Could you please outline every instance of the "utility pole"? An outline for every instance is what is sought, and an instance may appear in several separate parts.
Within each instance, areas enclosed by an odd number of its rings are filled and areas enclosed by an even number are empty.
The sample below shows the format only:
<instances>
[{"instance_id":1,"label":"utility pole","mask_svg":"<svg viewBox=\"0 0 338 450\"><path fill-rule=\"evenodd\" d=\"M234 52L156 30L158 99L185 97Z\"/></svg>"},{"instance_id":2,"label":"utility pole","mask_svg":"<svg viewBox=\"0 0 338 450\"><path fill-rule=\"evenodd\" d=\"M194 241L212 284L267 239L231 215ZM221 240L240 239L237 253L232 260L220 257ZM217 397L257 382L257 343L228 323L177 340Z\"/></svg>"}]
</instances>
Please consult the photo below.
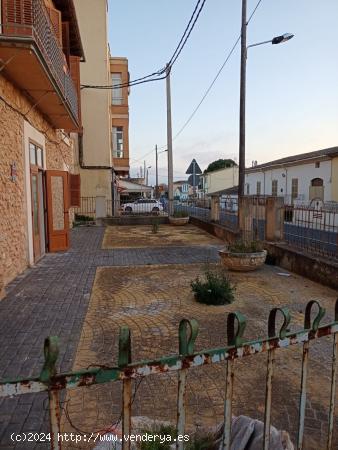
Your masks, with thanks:
<instances>
[{"instance_id":1,"label":"utility pole","mask_svg":"<svg viewBox=\"0 0 338 450\"><path fill-rule=\"evenodd\" d=\"M171 106L171 96L170 77L170 73L171 69L168 63L166 66L166 86L167 108L167 138L168 160L168 201L169 207L168 209L169 215L173 215L174 211L173 198L173 161L172 138L172 129Z\"/></svg>"},{"instance_id":2,"label":"utility pole","mask_svg":"<svg viewBox=\"0 0 338 450\"><path fill-rule=\"evenodd\" d=\"M158 195L159 186L158 185L158 148L156 144L155 148L156 156L156 179L155 196L157 200L159 196Z\"/></svg>"},{"instance_id":3,"label":"utility pole","mask_svg":"<svg viewBox=\"0 0 338 450\"><path fill-rule=\"evenodd\" d=\"M196 163L194 159L193 164L193 199L195 202L196 198L196 166L195 168Z\"/></svg>"},{"instance_id":4,"label":"utility pole","mask_svg":"<svg viewBox=\"0 0 338 450\"><path fill-rule=\"evenodd\" d=\"M246 89L246 75L247 39L247 0L242 0L242 15L241 38L241 59L240 82L240 125L239 148L239 178L238 193L239 199L244 196L245 178L245 123Z\"/></svg>"}]
</instances>

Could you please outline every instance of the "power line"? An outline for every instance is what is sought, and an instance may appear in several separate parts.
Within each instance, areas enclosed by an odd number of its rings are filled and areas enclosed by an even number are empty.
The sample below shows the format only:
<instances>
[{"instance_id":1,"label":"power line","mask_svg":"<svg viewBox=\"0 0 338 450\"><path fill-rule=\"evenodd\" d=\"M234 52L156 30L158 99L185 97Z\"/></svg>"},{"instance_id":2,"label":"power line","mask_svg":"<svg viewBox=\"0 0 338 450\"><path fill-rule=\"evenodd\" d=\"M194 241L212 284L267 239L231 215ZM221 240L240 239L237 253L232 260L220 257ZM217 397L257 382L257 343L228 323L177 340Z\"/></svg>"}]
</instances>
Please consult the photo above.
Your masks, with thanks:
<instances>
[{"instance_id":1,"label":"power line","mask_svg":"<svg viewBox=\"0 0 338 450\"><path fill-rule=\"evenodd\" d=\"M125 83L122 83L114 85L91 85L87 84L81 85L81 89L105 89L110 90L119 89L127 87L131 87L137 85L161 80L166 79L169 73L165 73L166 71L166 67L150 74ZM182 51L193 30L207 0L198 0L195 7L193 12L190 18L187 26L175 50L168 63L170 69L172 68ZM151 78L155 76L157 78ZM200 6L201 1L203 2ZM164 76L160 76L164 74Z\"/></svg>"},{"instance_id":2,"label":"power line","mask_svg":"<svg viewBox=\"0 0 338 450\"><path fill-rule=\"evenodd\" d=\"M202 4L200 7L199 11L198 11L193 23L192 24L190 29L187 33L187 28L184 34L188 33L187 34L180 49L178 51L175 57L173 56L171 59L169 64L171 69L172 67L175 63L183 49L192 32L197 21L205 5L206 1L207 0L203 0ZM199 0L196 6L192 16L189 22L189 24L190 24L197 9L200 0ZM183 36L180 42L182 41L184 36Z\"/></svg>"},{"instance_id":3,"label":"power line","mask_svg":"<svg viewBox=\"0 0 338 450\"><path fill-rule=\"evenodd\" d=\"M202 97L200 101L187 120L178 132L174 137L173 140L177 138L183 131L190 122L208 95L217 80L224 68L227 63L231 57L239 42L241 38L241 33L236 40L234 44L216 75L207 89ZM256 12L262 1L263 0L259 0L251 14L247 22L247 26L249 24L252 18Z\"/></svg>"}]
</instances>

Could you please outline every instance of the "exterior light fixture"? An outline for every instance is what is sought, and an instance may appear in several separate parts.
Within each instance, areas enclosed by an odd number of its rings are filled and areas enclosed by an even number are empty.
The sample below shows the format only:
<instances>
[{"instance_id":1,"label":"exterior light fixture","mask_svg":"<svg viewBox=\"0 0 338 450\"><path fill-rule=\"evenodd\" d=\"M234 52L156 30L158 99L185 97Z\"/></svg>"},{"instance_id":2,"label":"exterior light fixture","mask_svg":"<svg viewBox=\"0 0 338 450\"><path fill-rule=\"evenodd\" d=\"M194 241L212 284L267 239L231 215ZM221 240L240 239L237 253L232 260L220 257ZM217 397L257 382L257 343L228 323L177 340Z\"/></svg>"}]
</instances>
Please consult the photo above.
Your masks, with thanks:
<instances>
[{"instance_id":1,"label":"exterior light fixture","mask_svg":"<svg viewBox=\"0 0 338 450\"><path fill-rule=\"evenodd\" d=\"M294 36L295 35L290 33L286 33L280 36L274 37L271 42L274 46L274 44L278 44L283 43L293 38Z\"/></svg>"}]
</instances>

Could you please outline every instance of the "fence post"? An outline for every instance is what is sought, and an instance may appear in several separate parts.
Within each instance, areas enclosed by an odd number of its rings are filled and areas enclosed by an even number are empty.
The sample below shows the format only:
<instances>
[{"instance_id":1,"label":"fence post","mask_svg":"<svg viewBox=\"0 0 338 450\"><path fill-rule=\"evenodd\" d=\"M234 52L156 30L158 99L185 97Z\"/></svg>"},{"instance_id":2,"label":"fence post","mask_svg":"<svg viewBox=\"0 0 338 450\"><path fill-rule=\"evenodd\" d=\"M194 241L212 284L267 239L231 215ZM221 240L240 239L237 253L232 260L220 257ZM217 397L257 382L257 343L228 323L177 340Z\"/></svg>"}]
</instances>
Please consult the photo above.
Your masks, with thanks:
<instances>
[{"instance_id":1,"label":"fence post","mask_svg":"<svg viewBox=\"0 0 338 450\"><path fill-rule=\"evenodd\" d=\"M95 199L95 203L96 219L99 218L103 218L107 216L106 197L104 196L96 196Z\"/></svg>"},{"instance_id":2,"label":"fence post","mask_svg":"<svg viewBox=\"0 0 338 450\"><path fill-rule=\"evenodd\" d=\"M51 449L56 450L61 450L61 444L62 440L59 439L60 429L60 413L59 390L48 388L49 406L50 427L51 437L51 442L50 440ZM49 337L45 339L44 348L45 362L40 375L40 380L48 385L50 384L52 377L56 375L56 369L55 365L57 360L59 351L58 348L58 337Z\"/></svg>"},{"instance_id":3,"label":"fence post","mask_svg":"<svg viewBox=\"0 0 338 450\"><path fill-rule=\"evenodd\" d=\"M131 418L132 396L132 382L131 378L126 378L128 379L123 379L123 387L122 400L123 404L122 419L122 450L130 450L130 446L131 448L129 437L131 433ZM131 363L131 342L130 329L125 326L120 328L119 343L119 351L118 364L121 368L126 366Z\"/></svg>"},{"instance_id":4,"label":"fence post","mask_svg":"<svg viewBox=\"0 0 338 450\"><path fill-rule=\"evenodd\" d=\"M226 373L225 377L226 379L225 392L224 415L224 420L223 443L222 450L230 450L231 438L232 410L233 387L234 383L234 359L230 357L226 361ZM227 322L227 339L229 347L239 347L243 342L243 336L246 325L245 317L240 312L233 312L228 315ZM237 322L237 329L235 332L235 319Z\"/></svg>"},{"instance_id":5,"label":"fence post","mask_svg":"<svg viewBox=\"0 0 338 450\"><path fill-rule=\"evenodd\" d=\"M217 194L217 196L212 196L211 199L211 221L214 222L219 222L220 218L220 198Z\"/></svg>"},{"instance_id":6,"label":"fence post","mask_svg":"<svg viewBox=\"0 0 338 450\"><path fill-rule=\"evenodd\" d=\"M177 409L177 439L179 435L181 440L176 440L176 450L184 450L184 443L181 439L185 432L185 421L186 417L185 404L186 382L187 374L188 369L183 369L178 372L178 386ZM198 322L194 319L188 320L184 319L180 321L179 330L179 352L180 356L185 356L192 355L194 351L194 345L198 332ZM190 328L190 335L188 338L187 329Z\"/></svg>"},{"instance_id":7,"label":"fence post","mask_svg":"<svg viewBox=\"0 0 338 450\"><path fill-rule=\"evenodd\" d=\"M283 239L284 217L284 197L266 197L265 216L265 239L269 241L277 241Z\"/></svg>"},{"instance_id":8,"label":"fence post","mask_svg":"<svg viewBox=\"0 0 338 450\"><path fill-rule=\"evenodd\" d=\"M249 241L253 239L253 197L247 196L242 196L238 198L238 221L241 238L242 240Z\"/></svg>"}]
</instances>

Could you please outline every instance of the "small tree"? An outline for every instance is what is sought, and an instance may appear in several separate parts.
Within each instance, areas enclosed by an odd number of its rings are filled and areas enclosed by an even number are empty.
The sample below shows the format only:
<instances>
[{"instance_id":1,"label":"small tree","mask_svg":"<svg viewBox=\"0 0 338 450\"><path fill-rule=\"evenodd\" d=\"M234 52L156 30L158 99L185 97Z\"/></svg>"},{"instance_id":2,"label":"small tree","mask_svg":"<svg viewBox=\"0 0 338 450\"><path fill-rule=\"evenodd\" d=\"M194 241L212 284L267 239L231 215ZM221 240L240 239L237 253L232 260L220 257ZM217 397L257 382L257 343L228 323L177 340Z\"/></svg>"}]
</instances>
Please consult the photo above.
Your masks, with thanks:
<instances>
[{"instance_id":1,"label":"small tree","mask_svg":"<svg viewBox=\"0 0 338 450\"><path fill-rule=\"evenodd\" d=\"M203 172L206 173L207 173L222 169L226 168L230 168L236 166L237 166L236 162L231 159L219 159L215 161L214 161L208 165L207 169Z\"/></svg>"}]
</instances>

